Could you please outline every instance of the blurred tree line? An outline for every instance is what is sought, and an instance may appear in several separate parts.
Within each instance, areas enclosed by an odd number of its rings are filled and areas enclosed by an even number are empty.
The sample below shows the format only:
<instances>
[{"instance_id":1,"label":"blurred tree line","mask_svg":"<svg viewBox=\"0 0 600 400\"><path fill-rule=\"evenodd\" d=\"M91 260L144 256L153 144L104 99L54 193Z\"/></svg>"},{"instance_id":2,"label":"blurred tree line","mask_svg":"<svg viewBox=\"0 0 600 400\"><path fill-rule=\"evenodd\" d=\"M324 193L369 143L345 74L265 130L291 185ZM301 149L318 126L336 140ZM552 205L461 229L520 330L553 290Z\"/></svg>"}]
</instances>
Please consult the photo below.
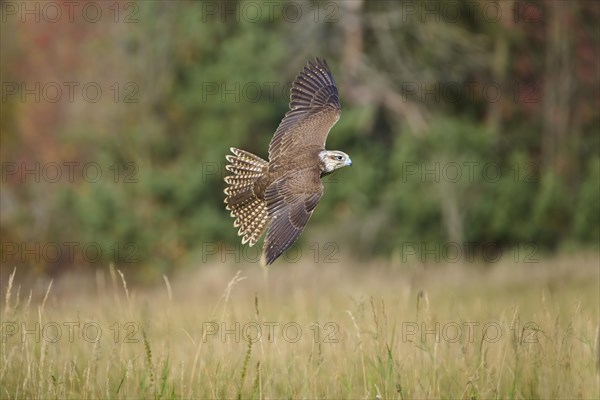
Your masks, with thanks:
<instances>
[{"instance_id":1,"label":"blurred tree line","mask_svg":"<svg viewBox=\"0 0 600 400\"><path fill-rule=\"evenodd\" d=\"M105 16L97 25L84 20L33 23L14 17L2 23L2 81L32 86L36 82L96 82L104 91L97 103L76 91L75 100L50 101L23 93L24 87L4 86L2 104L2 265L25 264L47 272L113 261L121 268L137 267L152 275L183 265L213 260L205 254L215 248L242 249L223 202L224 158L230 146L244 148L266 158L269 140L288 107L290 83L306 61L319 55L329 61L340 90L343 112L328 141L328 148L349 152L355 165L327 178L325 194L299 244L336 242L341 250L362 258L399 256L410 244L455 243L507 247L526 242L543 251L598 246L600 239L599 79L598 74L600 5L594 1L478 1L370 2L358 0L346 2L122 2L119 15L104 8ZM53 183L53 163L76 162L74 179L66 179L67 168L61 167L62 177ZM41 252L50 243L61 249L35 258L36 242ZM14 31L18 40L7 38L6 31ZM33 172L23 176L23 166Z\"/></svg>"}]
</instances>

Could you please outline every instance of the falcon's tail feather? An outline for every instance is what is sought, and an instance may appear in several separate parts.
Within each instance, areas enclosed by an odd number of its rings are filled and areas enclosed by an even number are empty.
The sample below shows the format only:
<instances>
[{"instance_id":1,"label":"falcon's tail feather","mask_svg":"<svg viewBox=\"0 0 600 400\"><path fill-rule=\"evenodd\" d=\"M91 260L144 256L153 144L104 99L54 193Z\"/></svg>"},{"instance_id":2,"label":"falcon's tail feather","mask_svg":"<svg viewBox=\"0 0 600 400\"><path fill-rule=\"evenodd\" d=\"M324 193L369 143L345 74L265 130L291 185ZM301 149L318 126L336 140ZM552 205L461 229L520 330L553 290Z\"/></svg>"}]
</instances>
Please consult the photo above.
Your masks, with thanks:
<instances>
[{"instance_id":1,"label":"falcon's tail feather","mask_svg":"<svg viewBox=\"0 0 600 400\"><path fill-rule=\"evenodd\" d=\"M235 218L234 227L239 227L238 235L242 236L242 244L249 243L250 246L254 245L264 231L268 223L268 214L265 200L258 197L254 192L255 182L267 172L268 162L251 153L232 147L230 151L234 154L225 156L229 164L225 168L234 174L224 178L227 186L224 192L226 196L225 201L227 209L231 211L231 216Z\"/></svg>"}]
</instances>

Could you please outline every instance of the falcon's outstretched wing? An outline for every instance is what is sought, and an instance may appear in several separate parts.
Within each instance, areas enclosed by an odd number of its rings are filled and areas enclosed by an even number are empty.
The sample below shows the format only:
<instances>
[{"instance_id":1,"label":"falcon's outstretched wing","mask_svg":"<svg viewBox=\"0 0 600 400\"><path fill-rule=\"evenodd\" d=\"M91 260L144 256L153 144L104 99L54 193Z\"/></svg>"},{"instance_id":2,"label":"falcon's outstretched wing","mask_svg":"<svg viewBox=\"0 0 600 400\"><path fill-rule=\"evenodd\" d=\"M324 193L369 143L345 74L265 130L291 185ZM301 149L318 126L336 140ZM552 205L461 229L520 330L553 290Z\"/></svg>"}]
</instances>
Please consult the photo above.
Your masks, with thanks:
<instances>
[{"instance_id":1,"label":"falcon's outstretched wing","mask_svg":"<svg viewBox=\"0 0 600 400\"><path fill-rule=\"evenodd\" d=\"M305 146L319 146L324 148L327 136L332 126L336 123L340 116L340 107L338 90L333 77L326 62L317 58L315 63L309 62L299 74L293 83L291 91L290 109L286 114L272 138L269 148L269 161L274 165L285 164L301 148Z\"/></svg>"},{"instance_id":2,"label":"falcon's outstretched wing","mask_svg":"<svg viewBox=\"0 0 600 400\"><path fill-rule=\"evenodd\" d=\"M267 189L265 195L270 222L263 248L263 252L266 258L266 265L270 264L292 245L301 234L323 193L323 187L320 181L320 173L318 169L306 169L284 176L271 184Z\"/></svg>"}]
</instances>

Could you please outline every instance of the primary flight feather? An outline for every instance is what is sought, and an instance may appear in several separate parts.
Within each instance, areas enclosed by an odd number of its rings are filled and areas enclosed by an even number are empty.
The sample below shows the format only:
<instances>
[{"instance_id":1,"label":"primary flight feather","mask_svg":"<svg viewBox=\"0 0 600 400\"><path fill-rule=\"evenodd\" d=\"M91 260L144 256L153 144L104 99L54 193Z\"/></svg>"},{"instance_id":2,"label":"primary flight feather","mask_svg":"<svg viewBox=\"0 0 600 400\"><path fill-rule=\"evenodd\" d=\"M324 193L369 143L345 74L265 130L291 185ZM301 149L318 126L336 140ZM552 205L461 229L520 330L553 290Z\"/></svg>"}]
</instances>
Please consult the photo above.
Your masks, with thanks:
<instances>
[{"instance_id":1,"label":"primary flight feather","mask_svg":"<svg viewBox=\"0 0 600 400\"><path fill-rule=\"evenodd\" d=\"M314 63L309 61L293 82L291 91L290 108L279 125L269 145L269 162L253 154L236 148L231 148L232 155L225 156L229 163L225 168L233 174L224 178L227 186L224 191L226 207L235 219L233 227L239 227L238 235L242 236L242 243L253 246L266 229L267 232L263 247L264 260L268 266L291 246L299 237L323 194L321 178L339 168L353 165L350 157L342 151L326 151L325 146L327 135L340 116L339 94L331 72L326 62L317 58Z\"/></svg>"}]
</instances>

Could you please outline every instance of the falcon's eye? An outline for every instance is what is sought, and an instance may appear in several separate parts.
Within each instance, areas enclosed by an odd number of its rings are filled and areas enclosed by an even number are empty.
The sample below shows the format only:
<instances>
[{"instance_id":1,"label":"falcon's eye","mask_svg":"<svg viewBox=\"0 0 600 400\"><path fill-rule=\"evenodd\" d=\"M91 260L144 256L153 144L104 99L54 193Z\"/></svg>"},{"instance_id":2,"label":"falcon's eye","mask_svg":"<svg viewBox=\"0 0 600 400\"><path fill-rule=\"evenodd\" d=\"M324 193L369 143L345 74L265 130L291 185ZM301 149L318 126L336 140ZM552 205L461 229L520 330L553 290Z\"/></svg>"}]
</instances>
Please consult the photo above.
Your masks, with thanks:
<instances>
[{"instance_id":1,"label":"falcon's eye","mask_svg":"<svg viewBox=\"0 0 600 400\"><path fill-rule=\"evenodd\" d=\"M337 158L336 159L340 161L343 160L344 157L340 155L339 155L335 157Z\"/></svg>"}]
</instances>

